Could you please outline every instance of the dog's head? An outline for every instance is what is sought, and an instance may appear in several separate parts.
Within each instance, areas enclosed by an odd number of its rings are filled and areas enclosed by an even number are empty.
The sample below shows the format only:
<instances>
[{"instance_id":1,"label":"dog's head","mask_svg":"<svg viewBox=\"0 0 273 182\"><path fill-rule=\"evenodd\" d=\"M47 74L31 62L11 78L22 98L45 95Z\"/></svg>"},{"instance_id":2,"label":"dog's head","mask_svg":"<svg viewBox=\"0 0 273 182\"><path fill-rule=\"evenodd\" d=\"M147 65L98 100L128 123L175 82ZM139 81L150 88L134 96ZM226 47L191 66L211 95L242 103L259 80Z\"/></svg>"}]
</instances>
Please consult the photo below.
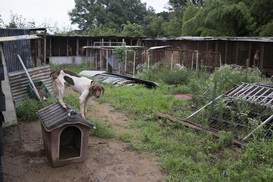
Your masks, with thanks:
<instances>
[{"instance_id":1,"label":"dog's head","mask_svg":"<svg viewBox=\"0 0 273 182\"><path fill-rule=\"evenodd\" d=\"M90 88L89 89L89 95L92 96L92 95L96 97L97 98L99 98L101 94L101 91L104 96L104 91L105 91L104 87L100 84L96 82L92 81L91 84Z\"/></svg>"}]
</instances>

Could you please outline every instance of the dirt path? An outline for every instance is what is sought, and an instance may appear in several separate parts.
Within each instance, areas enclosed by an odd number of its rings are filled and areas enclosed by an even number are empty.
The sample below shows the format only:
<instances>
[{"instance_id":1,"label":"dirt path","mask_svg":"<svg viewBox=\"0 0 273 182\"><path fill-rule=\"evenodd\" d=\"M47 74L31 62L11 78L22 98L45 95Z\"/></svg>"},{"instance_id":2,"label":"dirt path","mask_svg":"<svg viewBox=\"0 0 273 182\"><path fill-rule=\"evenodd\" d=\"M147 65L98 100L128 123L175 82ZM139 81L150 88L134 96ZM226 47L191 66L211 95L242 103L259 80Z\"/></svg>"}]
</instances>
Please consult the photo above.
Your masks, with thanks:
<instances>
[{"instance_id":1,"label":"dirt path","mask_svg":"<svg viewBox=\"0 0 273 182\"><path fill-rule=\"evenodd\" d=\"M156 163L156 159L144 153L137 153L136 151L132 150L130 144L113 139L104 139L96 137L89 137L89 143L87 151L87 156L84 162L56 168L52 168L44 154L41 130L40 121L34 121L36 122L24 123L19 123L15 126L8 127L3 129L4 145L5 154L2 158L5 172L5 181L8 182L63 182L118 182L155 182L167 177L160 170L159 166ZM126 125L129 120L124 114L114 111L110 105L106 103L100 104L90 98L91 109L87 114L98 121L102 121L107 120L112 123L117 133L126 130L123 126ZM65 92L71 92L69 89Z\"/></svg>"}]
</instances>

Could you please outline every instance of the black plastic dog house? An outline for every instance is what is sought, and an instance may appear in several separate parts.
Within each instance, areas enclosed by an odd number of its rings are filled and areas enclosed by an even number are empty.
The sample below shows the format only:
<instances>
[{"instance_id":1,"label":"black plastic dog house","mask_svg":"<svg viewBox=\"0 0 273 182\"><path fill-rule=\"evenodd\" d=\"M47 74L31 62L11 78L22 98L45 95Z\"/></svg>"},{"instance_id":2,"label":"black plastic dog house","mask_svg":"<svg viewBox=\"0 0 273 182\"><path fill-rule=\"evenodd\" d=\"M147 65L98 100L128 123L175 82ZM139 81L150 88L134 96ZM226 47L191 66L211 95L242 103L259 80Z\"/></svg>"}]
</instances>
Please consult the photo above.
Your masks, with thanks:
<instances>
[{"instance_id":1,"label":"black plastic dog house","mask_svg":"<svg viewBox=\"0 0 273 182\"><path fill-rule=\"evenodd\" d=\"M38 111L37 114L40 119L44 146L45 152L48 159L52 167L57 167L67 165L73 163L83 162L85 159L88 143L89 134L90 128L94 128L94 125L88 120L82 118L77 110L72 110L68 112L57 102L53 104ZM70 105L69 108L73 108Z\"/></svg>"}]
</instances>

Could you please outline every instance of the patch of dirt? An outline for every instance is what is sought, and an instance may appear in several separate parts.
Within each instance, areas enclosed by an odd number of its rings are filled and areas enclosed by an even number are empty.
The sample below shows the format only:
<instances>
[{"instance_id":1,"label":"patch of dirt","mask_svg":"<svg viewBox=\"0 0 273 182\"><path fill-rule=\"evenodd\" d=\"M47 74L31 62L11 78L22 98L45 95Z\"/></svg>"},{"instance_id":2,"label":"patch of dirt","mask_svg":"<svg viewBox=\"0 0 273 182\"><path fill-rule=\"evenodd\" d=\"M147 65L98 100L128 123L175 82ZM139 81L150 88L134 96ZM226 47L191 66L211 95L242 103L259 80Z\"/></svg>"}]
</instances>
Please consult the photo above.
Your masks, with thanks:
<instances>
[{"instance_id":1,"label":"patch of dirt","mask_svg":"<svg viewBox=\"0 0 273 182\"><path fill-rule=\"evenodd\" d=\"M44 153L40 121L27 123L19 122L17 125L3 128L4 148L4 155L2 158L5 174L5 181L10 182L58 182L117 182L156 182L166 178L166 174L163 174L156 162L156 158L148 155L145 152L139 153L131 149L130 144L114 139L104 139L92 136L89 137L89 144L87 150L87 156L84 162L64 166L55 168L51 167ZM96 101L90 98L88 116L94 120L101 121L107 120L112 123L116 133L127 130L123 127L128 123L129 119L123 113L117 112L107 103L100 104ZM66 88L66 94L73 92L70 88Z\"/></svg>"}]
</instances>

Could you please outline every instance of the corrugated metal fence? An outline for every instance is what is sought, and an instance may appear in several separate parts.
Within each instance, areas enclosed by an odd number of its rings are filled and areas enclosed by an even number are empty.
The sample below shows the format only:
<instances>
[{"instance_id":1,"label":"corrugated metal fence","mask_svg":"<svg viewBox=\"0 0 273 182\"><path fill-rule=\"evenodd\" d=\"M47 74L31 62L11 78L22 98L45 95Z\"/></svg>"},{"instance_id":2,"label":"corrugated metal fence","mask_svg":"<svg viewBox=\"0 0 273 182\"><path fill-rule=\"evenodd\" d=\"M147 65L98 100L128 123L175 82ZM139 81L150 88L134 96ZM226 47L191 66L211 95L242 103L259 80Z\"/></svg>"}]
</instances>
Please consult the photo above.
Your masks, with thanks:
<instances>
[{"instance_id":1,"label":"corrugated metal fence","mask_svg":"<svg viewBox=\"0 0 273 182\"><path fill-rule=\"evenodd\" d=\"M21 57L27 69L32 67L31 52L30 40L21 40L19 41L15 41L3 42L4 55L6 60L8 73L9 72L17 71L23 69L21 64L17 57L18 53ZM0 32L0 37L12 36L21 35L29 35L31 30L27 29L1 29Z\"/></svg>"},{"instance_id":2,"label":"corrugated metal fence","mask_svg":"<svg viewBox=\"0 0 273 182\"><path fill-rule=\"evenodd\" d=\"M9 76L10 83L13 99L15 101L15 105L17 105L23 101L25 96L29 95L27 88L30 82L25 72L26 71L18 71L14 72L11 72L8 74ZM51 72L49 64L44 66L37 67L31 68L29 68L28 71L33 81L39 81L39 80L43 81L47 88L52 95L53 91L52 82L52 77L51 79L50 74Z\"/></svg>"}]
</instances>

